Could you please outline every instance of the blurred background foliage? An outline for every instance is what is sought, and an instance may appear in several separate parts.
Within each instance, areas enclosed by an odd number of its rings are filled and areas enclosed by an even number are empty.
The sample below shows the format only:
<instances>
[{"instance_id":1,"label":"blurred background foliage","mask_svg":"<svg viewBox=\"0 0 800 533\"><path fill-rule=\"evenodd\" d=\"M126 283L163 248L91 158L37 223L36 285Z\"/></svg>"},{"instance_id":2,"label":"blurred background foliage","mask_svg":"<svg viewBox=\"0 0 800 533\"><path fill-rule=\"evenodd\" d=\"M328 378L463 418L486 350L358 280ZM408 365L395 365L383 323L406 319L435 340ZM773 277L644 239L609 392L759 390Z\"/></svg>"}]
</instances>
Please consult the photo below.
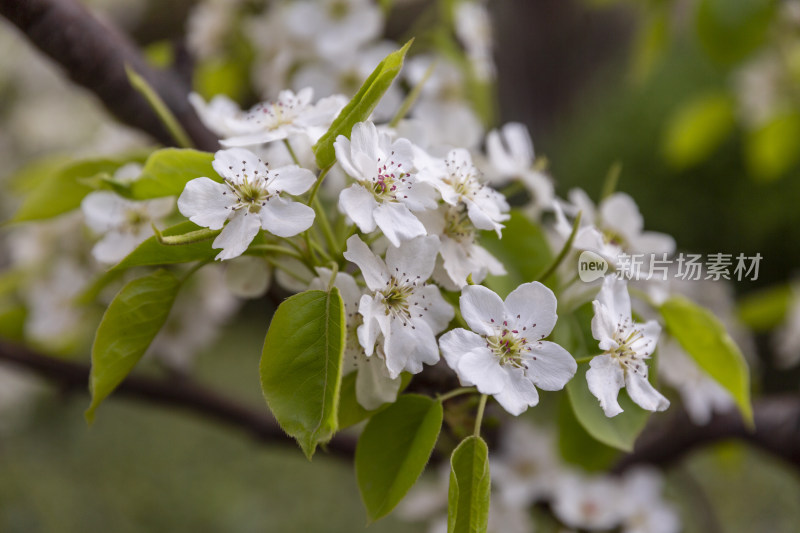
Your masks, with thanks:
<instances>
[{"instance_id":1,"label":"blurred background foliage","mask_svg":"<svg viewBox=\"0 0 800 533\"><path fill-rule=\"evenodd\" d=\"M734 284L740 294L793 281L800 258L800 22L795 4L773 0L540 0L498 0L490 2L496 39L498 122L521 121L529 125L539 156L546 156L560 194L582 186L597 200L607 170L617 161L623 166L619 188L633 195L646 217L646 228L673 234L683 252L763 255L759 281ZM310 465L296 450L264 446L230 429L175 412L111 398L97 424L87 431L81 415L86 399L51 393L10 431L0 432L0 532L60 531L216 531L359 532L366 522L351 467L319 454ZM725 444L701 450L668 472L668 491L681 509L686 531L793 532L800 521L800 477L777 460L740 445ZM199 357L198 380L228 390L255 406L262 406L256 372L264 326L243 320L228 329L224 337ZM156 63L169 63L171 49L165 43L179 38L192 1L160 2L151 0L133 17L119 3L91 2L128 30ZM244 102L257 97L241 80L252 52L245 43L233 42L230 57L201 65L194 78L201 93L229 93ZM762 61L770 85L754 98L772 104L752 117L742 79ZM800 374L766 371L758 386L765 390L797 390ZM390 18L387 33L396 38L408 32L406 12L423 9L418 3L398 2L396 17ZM13 97L0 83L0 114L5 124L13 124ZM390 517L369 527L373 532L418 530ZM781 320L786 298L778 300L772 325ZM6 40L22 39L4 24L0 26ZM255 319L266 320L267 311L256 309Z\"/></svg>"}]
</instances>

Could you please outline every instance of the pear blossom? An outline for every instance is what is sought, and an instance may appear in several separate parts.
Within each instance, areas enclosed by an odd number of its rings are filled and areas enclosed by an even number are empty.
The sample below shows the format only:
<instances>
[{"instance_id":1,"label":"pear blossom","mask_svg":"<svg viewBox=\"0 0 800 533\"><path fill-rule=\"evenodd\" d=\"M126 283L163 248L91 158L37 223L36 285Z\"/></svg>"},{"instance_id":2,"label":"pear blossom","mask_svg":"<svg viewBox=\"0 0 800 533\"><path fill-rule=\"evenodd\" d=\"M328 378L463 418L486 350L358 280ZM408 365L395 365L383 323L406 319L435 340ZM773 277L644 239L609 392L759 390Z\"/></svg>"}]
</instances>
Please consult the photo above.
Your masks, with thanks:
<instances>
[{"instance_id":1,"label":"pear blossom","mask_svg":"<svg viewBox=\"0 0 800 533\"><path fill-rule=\"evenodd\" d=\"M531 196L530 210L537 213L552 206L554 199L554 186L549 177L535 167L535 158L533 144L526 128L523 124L511 122L505 125L499 130L493 130L486 137L486 150L493 171L490 175L494 184L501 185L513 180L519 180L526 188Z\"/></svg>"},{"instance_id":2,"label":"pear blossom","mask_svg":"<svg viewBox=\"0 0 800 533\"><path fill-rule=\"evenodd\" d=\"M505 301L487 287L471 285L464 288L460 298L461 313L472 331L459 328L446 332L439 341L445 359L464 385L475 385L481 393L492 395L510 413L516 416L538 403L539 397L536 387L546 390L561 390L577 371L577 362L565 349L555 343L544 340L551 332L557 320L556 309L557 301L552 291L539 282L522 284L509 294Z\"/></svg>"},{"instance_id":3,"label":"pear blossom","mask_svg":"<svg viewBox=\"0 0 800 533\"><path fill-rule=\"evenodd\" d=\"M646 410L663 412L669 405L669 401L654 388L647 379L648 371L646 362L655 349L662 328L656 321L650 320L643 324L637 323L632 319L630 298L627 289L627 282L614 276L606 276L597 298L593 301L594 315L592 322L592 333L604 353L592 358L589 369L586 374L589 389L598 400L606 416L614 417L623 411L617 400L619 390L624 386L633 401Z\"/></svg>"},{"instance_id":4,"label":"pear blossom","mask_svg":"<svg viewBox=\"0 0 800 533\"><path fill-rule=\"evenodd\" d=\"M443 298L435 285L427 284L433 270L439 242L436 236L418 237L403 243L400 247L389 246L384 260L375 255L358 236L354 235L348 239L344 257L358 266L371 293L362 295L359 301L358 310L364 321L356 330L359 342L369 357L373 355L380 334L383 338L382 346L389 375L394 380L403 370L415 374L422 371L423 363L431 365L439 361L439 353L435 336L445 329L454 316L454 310Z\"/></svg>"},{"instance_id":5,"label":"pear blossom","mask_svg":"<svg viewBox=\"0 0 800 533\"><path fill-rule=\"evenodd\" d=\"M448 290L459 290L467 284L467 279L470 275L475 283L481 283L488 274L499 275L507 274L504 266L489 252L476 242L476 229L469 219L463 206L455 207L444 205L437 210L420 213L419 217L430 235L438 235L440 242L439 255L433 276L435 281Z\"/></svg>"},{"instance_id":6,"label":"pear blossom","mask_svg":"<svg viewBox=\"0 0 800 533\"><path fill-rule=\"evenodd\" d=\"M109 191L95 191L86 195L81 204L86 223L94 232L103 236L92 248L92 253L97 261L107 264L117 263L136 248L141 243L153 235L151 224L160 221L173 211L175 203L174 197L158 198L152 200L138 201L129 200Z\"/></svg>"},{"instance_id":7,"label":"pear blossom","mask_svg":"<svg viewBox=\"0 0 800 533\"><path fill-rule=\"evenodd\" d=\"M492 34L491 19L486 5L480 2L468 0L457 3L454 14L456 35L464 46L476 77L481 80L490 80L494 78L495 68L492 56Z\"/></svg>"},{"instance_id":8,"label":"pear blossom","mask_svg":"<svg viewBox=\"0 0 800 533\"><path fill-rule=\"evenodd\" d=\"M401 377L392 378L385 363L386 359L382 344L378 343L373 354L368 356L358 340L358 328L364 323L358 311L360 299L365 293L350 274L339 272L335 276L333 284L339 291L345 307L345 344L343 366L343 376L357 371L355 385L356 399L364 409L373 410L386 403L395 401L401 385ZM326 289L333 274L330 269L316 267L317 276L310 284L309 289Z\"/></svg>"},{"instance_id":9,"label":"pear blossom","mask_svg":"<svg viewBox=\"0 0 800 533\"><path fill-rule=\"evenodd\" d=\"M307 135L313 143L323 134L346 103L346 99L340 95L335 95L324 98L312 105L313 89L305 88L295 93L289 90L281 91L276 100L259 103L246 112L241 111L234 103L225 97L216 97L207 105L197 94L190 95L190 101L203 122L214 132L226 137L219 142L226 147L247 147L282 140L297 135Z\"/></svg>"},{"instance_id":10,"label":"pear blossom","mask_svg":"<svg viewBox=\"0 0 800 533\"><path fill-rule=\"evenodd\" d=\"M623 518L619 503L621 498L621 492L619 483L609 477L599 476L589 477L580 475L574 472L566 472L557 479L552 506L555 516L567 526L578 529L599 530L606 530L617 526Z\"/></svg>"},{"instance_id":11,"label":"pear blossom","mask_svg":"<svg viewBox=\"0 0 800 533\"><path fill-rule=\"evenodd\" d=\"M418 182L413 172L413 156L411 143L404 139L392 141L388 133L378 131L372 122L361 122L354 126L350 140L341 134L334 143L337 159L343 170L357 182L340 193L339 200L339 210L345 214L366 234L379 228L395 247L402 242L427 234L422 222L411 212L436 208L435 191L429 184Z\"/></svg>"},{"instance_id":12,"label":"pear blossom","mask_svg":"<svg viewBox=\"0 0 800 533\"><path fill-rule=\"evenodd\" d=\"M663 480L659 472L651 468L640 468L627 471L619 484L620 499L619 506L622 517L622 526L621 530L625 533L677 533L682 530L679 517L674 508L663 500L662 496Z\"/></svg>"},{"instance_id":13,"label":"pear blossom","mask_svg":"<svg viewBox=\"0 0 800 533\"><path fill-rule=\"evenodd\" d=\"M263 257L247 256L240 256L229 261L225 269L224 277L226 286L231 293L240 298L258 298L264 295L270 288L272 275L272 269L269 264Z\"/></svg>"},{"instance_id":14,"label":"pear blossom","mask_svg":"<svg viewBox=\"0 0 800 533\"><path fill-rule=\"evenodd\" d=\"M223 184L204 176L188 182L178 201L178 206L181 213L194 223L214 230L223 229L213 242L213 247L222 249L215 259L226 260L241 255L262 228L279 237L291 237L309 228L314 221L314 211L309 207L282 197L281 192L296 195L306 192L316 180L312 172L294 165L271 169L259 158L248 150L237 148L217 151L212 166L223 179Z\"/></svg>"},{"instance_id":15,"label":"pear blossom","mask_svg":"<svg viewBox=\"0 0 800 533\"><path fill-rule=\"evenodd\" d=\"M419 171L417 176L419 180L432 184L440 193L444 202L452 206L465 205L470 219L476 228L484 230L495 230L500 237L503 226L501 222L509 218L508 212L509 206L504 196L481 182L479 178L479 172L473 164L469 151L462 148L451 150L445 160L430 159L427 166Z\"/></svg>"}]
</instances>

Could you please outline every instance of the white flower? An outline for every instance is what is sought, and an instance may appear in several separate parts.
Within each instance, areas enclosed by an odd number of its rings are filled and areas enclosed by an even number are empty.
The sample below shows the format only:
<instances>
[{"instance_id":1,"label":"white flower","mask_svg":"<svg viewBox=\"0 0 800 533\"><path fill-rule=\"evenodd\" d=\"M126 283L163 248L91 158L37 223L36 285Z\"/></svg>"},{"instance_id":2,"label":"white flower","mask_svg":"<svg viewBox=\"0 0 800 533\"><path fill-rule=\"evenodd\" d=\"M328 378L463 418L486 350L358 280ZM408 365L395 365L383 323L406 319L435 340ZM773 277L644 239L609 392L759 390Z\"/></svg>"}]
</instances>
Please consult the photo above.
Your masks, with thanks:
<instances>
[{"instance_id":1,"label":"white flower","mask_svg":"<svg viewBox=\"0 0 800 533\"><path fill-rule=\"evenodd\" d=\"M607 477L586 477L570 472L558 478L555 489L555 495L552 507L554 513L558 519L568 526L576 529L605 530L613 528L620 523L622 516L619 504L620 498L620 485L612 479Z\"/></svg>"},{"instance_id":2,"label":"white flower","mask_svg":"<svg viewBox=\"0 0 800 533\"><path fill-rule=\"evenodd\" d=\"M271 169L260 159L246 149L218 150L212 165L225 182L220 183L207 177L196 178L188 182L178 201L178 206L181 213L195 223L213 230L223 229L213 243L213 248L223 248L215 259L224 260L242 255L261 228L280 237L291 237L309 228L314 221L314 211L310 207L281 197L282 192L297 196L307 191L316 180L312 172L295 165Z\"/></svg>"},{"instance_id":3,"label":"white flower","mask_svg":"<svg viewBox=\"0 0 800 533\"><path fill-rule=\"evenodd\" d=\"M281 91L276 100L257 104L245 113L239 110L233 102L224 97L216 97L206 105L198 95L190 95L190 101L205 124L215 133L226 136L220 143L226 147L246 147L285 139L297 135L307 135L313 143L323 134L346 103L346 99L339 95L329 96L312 105L313 89L305 87L296 94L288 90Z\"/></svg>"},{"instance_id":4,"label":"white flower","mask_svg":"<svg viewBox=\"0 0 800 533\"><path fill-rule=\"evenodd\" d=\"M509 505L520 507L527 507L537 501L548 498L552 495L556 480L560 474L558 454L554 437L550 431L539 428L534 429L530 424L514 419L503 430L500 453L490 459L490 469L493 484L498 490L500 498Z\"/></svg>"},{"instance_id":5,"label":"white flower","mask_svg":"<svg viewBox=\"0 0 800 533\"><path fill-rule=\"evenodd\" d=\"M263 257L242 256L229 261L225 269L224 277L226 286L231 293L237 297L253 299L263 296L270 289L272 278L272 270L269 264Z\"/></svg>"},{"instance_id":6,"label":"white flower","mask_svg":"<svg viewBox=\"0 0 800 533\"><path fill-rule=\"evenodd\" d=\"M475 385L481 393L492 395L510 414L518 415L540 400L536 387L546 390L560 390L575 374L577 365L573 357L561 346L543 339L549 335L557 320L556 310L557 302L552 291L539 282L525 283L510 293L504 302L497 294L482 286L475 285L464 287L460 299L461 314L472 330L455 329L442 336L440 344L443 355L448 364L457 373L463 385Z\"/></svg>"},{"instance_id":7,"label":"white flower","mask_svg":"<svg viewBox=\"0 0 800 533\"><path fill-rule=\"evenodd\" d=\"M383 24L383 18L380 7L372 0L332 0L310 1L306 0L293 2L285 9L284 21L288 31L299 40L313 42L317 53L322 56L334 60L344 54L349 53L380 35Z\"/></svg>"},{"instance_id":8,"label":"white flower","mask_svg":"<svg viewBox=\"0 0 800 533\"><path fill-rule=\"evenodd\" d=\"M357 332L363 321L358 311L360 299L365 293L357 284L354 278L346 273L338 272L333 284L340 292L345 307L346 327L343 376L357 371L355 387L357 402L367 410L376 409L382 405L396 400L401 384L401 377L391 378L385 362L386 357L381 345L377 346L374 353L368 356L359 342ZM308 289L326 290L332 275L332 270L317 267L316 271L319 277L313 279Z\"/></svg>"},{"instance_id":9,"label":"white flower","mask_svg":"<svg viewBox=\"0 0 800 533\"><path fill-rule=\"evenodd\" d=\"M403 370L414 374L422 372L423 364L436 364L440 358L435 336L445 329L454 315L454 310L442 297L437 286L425 284L433 270L439 242L436 236L419 237L404 243L399 247L390 246L386 253L385 261L374 255L357 235L348 239L344 257L358 266L372 294L364 294L359 301L359 312L363 318L363 323L357 330L358 339L368 357L374 353L379 334L383 336L382 344L390 377L396 378Z\"/></svg>"},{"instance_id":10,"label":"white flower","mask_svg":"<svg viewBox=\"0 0 800 533\"><path fill-rule=\"evenodd\" d=\"M495 69L492 54L492 43L493 39L490 15L485 5L475 1L464 1L457 4L455 10L455 29L457 36L464 46L476 77L481 80L490 80L494 78Z\"/></svg>"},{"instance_id":11,"label":"white flower","mask_svg":"<svg viewBox=\"0 0 800 533\"><path fill-rule=\"evenodd\" d=\"M663 482L661 475L655 470L648 468L637 468L626 473L621 481L619 489L620 498L619 505L622 516L622 532L627 533L678 533L681 529L680 520L675 510L663 500L661 495Z\"/></svg>"},{"instance_id":12,"label":"white flower","mask_svg":"<svg viewBox=\"0 0 800 533\"><path fill-rule=\"evenodd\" d=\"M654 319L642 324L634 322L631 315L631 305L626 282L613 276L606 276L597 298L593 303L594 309L594 316L592 320L592 333L594 338L599 341L599 346L605 353L592 359L586 375L588 386L593 395L597 397L606 416L611 417L615 416L623 411L617 400L619 390L624 386L633 401L646 410L655 411L664 411L669 405L669 401L654 388L647 379L648 370L646 362L655 349L661 330L660 325Z\"/></svg>"},{"instance_id":13,"label":"white flower","mask_svg":"<svg viewBox=\"0 0 800 533\"><path fill-rule=\"evenodd\" d=\"M505 275L506 271L502 264L484 248L476 243L476 232L463 207L442 206L437 210L420 213L419 216L429 234L439 236L441 261L438 261L432 277L447 290L459 290L467 284L467 279L471 274L473 282L481 283L489 272L494 275Z\"/></svg>"},{"instance_id":14,"label":"white flower","mask_svg":"<svg viewBox=\"0 0 800 533\"><path fill-rule=\"evenodd\" d=\"M531 195L531 202L530 209L535 212L552 207L554 199L554 187L550 179L543 173L534 167L535 158L533 145L526 127L522 124L512 122L505 125L499 130L493 130L487 135L486 144L487 154L494 171L493 176L493 183L499 185L512 180L520 180Z\"/></svg>"},{"instance_id":15,"label":"white flower","mask_svg":"<svg viewBox=\"0 0 800 533\"><path fill-rule=\"evenodd\" d=\"M89 280L87 269L71 258L55 258L55 262L44 279L39 279L31 285L25 296L27 307L27 315L25 323L25 336L54 349L63 348L76 340L83 331L81 327L85 313L75 305L75 299L86 286Z\"/></svg>"},{"instance_id":16,"label":"white flower","mask_svg":"<svg viewBox=\"0 0 800 533\"><path fill-rule=\"evenodd\" d=\"M142 201L130 201L110 191L96 191L87 195L80 204L87 225L96 233L103 236L94 246L91 253L100 263L111 264L119 262L145 240L153 235L151 224L162 219L174 210L174 197L160 198Z\"/></svg>"},{"instance_id":17,"label":"white flower","mask_svg":"<svg viewBox=\"0 0 800 533\"><path fill-rule=\"evenodd\" d=\"M431 158L428 165L420 170L417 176L419 180L432 184L440 193L444 202L452 206L465 205L470 219L476 228L484 230L495 230L500 237L502 226L501 222L509 218L508 212L509 206L503 195L482 183L479 179L479 172L473 164L469 151L462 148L451 150L444 161Z\"/></svg>"},{"instance_id":18,"label":"white flower","mask_svg":"<svg viewBox=\"0 0 800 533\"><path fill-rule=\"evenodd\" d=\"M734 406L734 401L731 395L686 354L677 341L668 337L659 347L658 363L659 377L666 383L678 390L683 401L683 405L692 422L698 425L703 425L709 422L714 411L723 412Z\"/></svg>"},{"instance_id":19,"label":"white flower","mask_svg":"<svg viewBox=\"0 0 800 533\"><path fill-rule=\"evenodd\" d=\"M412 172L413 164L412 145L404 138L393 142L387 133L379 132L372 122L363 122L355 125L350 139L340 135L334 143L337 159L346 173L358 182L342 191L339 197L339 209L351 219L363 232L368 233L380 228L393 245L399 246L401 242L426 235L425 227L412 212L436 208L435 191L430 185L418 182Z\"/></svg>"}]
</instances>

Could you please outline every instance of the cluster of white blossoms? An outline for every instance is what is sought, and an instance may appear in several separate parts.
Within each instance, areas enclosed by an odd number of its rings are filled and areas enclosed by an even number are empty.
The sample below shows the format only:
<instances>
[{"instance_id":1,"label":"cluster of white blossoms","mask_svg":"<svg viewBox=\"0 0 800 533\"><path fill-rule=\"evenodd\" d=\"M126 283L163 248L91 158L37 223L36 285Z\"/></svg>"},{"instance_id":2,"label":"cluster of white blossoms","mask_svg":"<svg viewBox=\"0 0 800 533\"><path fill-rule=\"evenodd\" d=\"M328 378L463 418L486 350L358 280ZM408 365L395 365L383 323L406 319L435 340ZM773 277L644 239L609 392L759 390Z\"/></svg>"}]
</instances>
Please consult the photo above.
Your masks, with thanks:
<instances>
[{"instance_id":1,"label":"cluster of white blossoms","mask_svg":"<svg viewBox=\"0 0 800 533\"><path fill-rule=\"evenodd\" d=\"M681 530L680 520L675 508L662 495L664 482L657 470L635 466L619 476L585 473L561 460L554 432L549 428L535 427L524 420L515 420L504 426L497 453L489 458L493 492L489 514L488 533L528 533L536 529L530 511L531 505L548 503L556 518L569 528L593 531L613 530L628 533L676 533ZM427 522L429 533L447 532L448 470L443 470L437 478L414 488L400 507L400 517L409 522Z\"/></svg>"}]
</instances>

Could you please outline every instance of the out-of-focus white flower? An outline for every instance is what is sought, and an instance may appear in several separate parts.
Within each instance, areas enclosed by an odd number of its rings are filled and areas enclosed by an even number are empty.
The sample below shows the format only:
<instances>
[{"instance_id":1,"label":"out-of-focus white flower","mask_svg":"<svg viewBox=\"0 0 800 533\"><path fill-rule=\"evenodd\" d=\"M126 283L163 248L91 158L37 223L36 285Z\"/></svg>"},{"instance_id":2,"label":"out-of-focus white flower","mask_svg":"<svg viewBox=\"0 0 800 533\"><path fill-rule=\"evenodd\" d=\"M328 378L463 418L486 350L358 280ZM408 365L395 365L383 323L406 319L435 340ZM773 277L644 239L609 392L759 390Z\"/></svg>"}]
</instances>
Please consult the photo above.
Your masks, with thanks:
<instances>
[{"instance_id":1,"label":"out-of-focus white flower","mask_svg":"<svg viewBox=\"0 0 800 533\"><path fill-rule=\"evenodd\" d=\"M188 182L178 201L178 206L181 213L200 226L222 231L213 242L213 248L222 248L216 259L225 260L241 255L262 228L279 237L291 237L309 228L314 220L314 211L306 205L286 199L281 194L299 195L307 191L317 179L312 172L294 165L271 169L263 161L250 151L238 148L216 151L213 167L223 179L223 184L206 177L197 178Z\"/></svg>"},{"instance_id":2,"label":"out-of-focus white flower","mask_svg":"<svg viewBox=\"0 0 800 533\"><path fill-rule=\"evenodd\" d=\"M680 520L675 510L663 500L661 493L663 482L662 478L658 471L648 468L637 468L627 472L621 481L620 486L621 499L619 504L622 516L622 532L627 533L678 533L681 529Z\"/></svg>"},{"instance_id":3,"label":"out-of-focus white flower","mask_svg":"<svg viewBox=\"0 0 800 533\"><path fill-rule=\"evenodd\" d=\"M205 59L213 57L223 49L227 35L231 31L235 21L236 13L240 0L207 0L195 5L190 12L187 19L186 38L188 49L199 59Z\"/></svg>"},{"instance_id":4,"label":"out-of-focus white flower","mask_svg":"<svg viewBox=\"0 0 800 533\"><path fill-rule=\"evenodd\" d=\"M468 0L458 2L455 8L455 30L458 38L464 46L476 77L481 80L490 80L494 78L495 68L492 56L492 32L491 19L486 6L479 2Z\"/></svg>"},{"instance_id":5,"label":"out-of-focus white flower","mask_svg":"<svg viewBox=\"0 0 800 533\"><path fill-rule=\"evenodd\" d=\"M551 498L560 472L560 468L554 436L547 430L536 428L525 422L513 420L504 429L499 454L490 459L493 486L498 490L500 499L511 506L525 508L538 501Z\"/></svg>"},{"instance_id":6,"label":"out-of-focus white flower","mask_svg":"<svg viewBox=\"0 0 800 533\"><path fill-rule=\"evenodd\" d=\"M479 180L479 172L473 164L469 151L462 149L455 149L450 151L444 160L429 158L427 166L419 170L417 176L419 180L433 185L440 193L444 202L452 206L466 205L468 215L474 226L479 229L496 231L499 237L503 227L501 223L509 218L508 212L509 206L504 196Z\"/></svg>"},{"instance_id":7,"label":"out-of-focus white flower","mask_svg":"<svg viewBox=\"0 0 800 533\"><path fill-rule=\"evenodd\" d=\"M476 243L476 232L463 207L441 206L438 210L421 212L419 216L430 235L438 235L441 243L439 251L441 258L437 263L433 276L435 280L449 290L459 290L467 284L467 278L471 275L474 283L481 283L489 272L494 275L504 275L506 271L502 264L484 248Z\"/></svg>"},{"instance_id":8,"label":"out-of-focus white flower","mask_svg":"<svg viewBox=\"0 0 800 533\"><path fill-rule=\"evenodd\" d=\"M390 376L395 379L403 370L415 374L422 371L424 364L435 364L440 358L435 336L445 329L454 315L454 310L442 297L437 287L426 283L433 271L439 242L436 236L419 237L405 242L399 247L390 246L386 253L385 261L375 255L359 237L354 235L348 239L344 257L358 266L372 294L364 294L359 301L359 312L363 318L363 323L357 331L359 341L367 356L372 356L380 334Z\"/></svg>"},{"instance_id":9,"label":"out-of-focus white flower","mask_svg":"<svg viewBox=\"0 0 800 533\"><path fill-rule=\"evenodd\" d=\"M312 42L318 55L334 60L341 55L346 55L379 36L383 26L383 16L377 3L370 0L324 0L318 1L302 0L293 2L286 7L283 20L288 32L297 39Z\"/></svg>"},{"instance_id":10,"label":"out-of-focus white flower","mask_svg":"<svg viewBox=\"0 0 800 533\"><path fill-rule=\"evenodd\" d=\"M556 298L552 291L539 282L525 283L510 293L504 302L497 294L482 286L472 285L464 288L460 298L461 313L472 331L459 328L445 333L440 340L440 346L445 359L464 385L475 385L481 393L492 395L510 413L516 416L538 403L539 397L536 387L546 390L560 390L575 374L577 367L575 359L561 346L543 339L549 335L556 323Z\"/></svg>"},{"instance_id":11,"label":"out-of-focus white flower","mask_svg":"<svg viewBox=\"0 0 800 533\"><path fill-rule=\"evenodd\" d=\"M535 159L534 148L526 127L522 124L513 122L505 124L500 130L493 130L487 135L486 144L487 154L492 168L489 176L494 184L499 185L518 179L526 188L532 198L528 209L536 213L544 209L550 208L554 199L554 187L549 177L534 167Z\"/></svg>"},{"instance_id":12,"label":"out-of-focus white flower","mask_svg":"<svg viewBox=\"0 0 800 533\"><path fill-rule=\"evenodd\" d=\"M556 480L555 493L552 508L557 518L570 527L578 529L603 530L613 528L621 522L622 514L619 506L620 496L620 488L612 479L605 477L585 477L572 472L564 474Z\"/></svg>"},{"instance_id":13,"label":"out-of-focus white flower","mask_svg":"<svg viewBox=\"0 0 800 533\"><path fill-rule=\"evenodd\" d=\"M435 191L429 184L418 182L413 171L413 157L411 143L404 139L399 139L393 142L387 133L379 132L372 122L362 122L355 125L350 139L340 135L334 143L337 160L347 174L358 182L342 191L339 197L339 209L351 219L363 232L370 233L379 227L394 246L398 246L403 242L426 234L425 227L412 212L436 208Z\"/></svg>"},{"instance_id":14,"label":"out-of-focus white flower","mask_svg":"<svg viewBox=\"0 0 800 533\"><path fill-rule=\"evenodd\" d=\"M659 371L659 375L662 381L678 390L682 398L684 407L693 423L703 425L709 422L713 412L724 412L734 406L734 401L730 394L691 359L674 339L668 338L660 344L657 362Z\"/></svg>"},{"instance_id":15,"label":"out-of-focus white flower","mask_svg":"<svg viewBox=\"0 0 800 533\"><path fill-rule=\"evenodd\" d=\"M84 315L76 306L74 300L87 284L89 280L89 271L69 258L60 258L43 279L39 279L28 288L26 299L28 313L25 324L25 333L30 339L56 349L69 345L75 338Z\"/></svg>"},{"instance_id":16,"label":"out-of-focus white flower","mask_svg":"<svg viewBox=\"0 0 800 533\"><path fill-rule=\"evenodd\" d=\"M654 388L647 379L648 370L646 361L654 351L661 331L660 325L654 319L642 324L634 322L626 282L613 276L606 276L597 299L593 302L594 314L592 321L592 333L604 353L592 358L589 369L586 374L589 389L598 400L606 416L614 417L623 411L617 400L620 388L625 387L632 400L644 409L652 411L664 411L669 405L669 401Z\"/></svg>"},{"instance_id":17,"label":"out-of-focus white flower","mask_svg":"<svg viewBox=\"0 0 800 533\"><path fill-rule=\"evenodd\" d=\"M262 257L240 256L227 263L225 270L225 283L229 291L236 296L242 298L257 298L265 294L269 289L271 282L272 269L266 261Z\"/></svg>"},{"instance_id":18,"label":"out-of-focus white flower","mask_svg":"<svg viewBox=\"0 0 800 533\"><path fill-rule=\"evenodd\" d=\"M357 332L363 321L358 311L360 299L366 292L359 288L354 278L346 273L338 272L333 285L339 289L345 307L346 325L346 338L344 354L344 365L343 376L357 371L355 387L357 402L367 410L376 409L382 405L396 400L401 383L401 377L391 378L386 363L386 357L382 345L378 344L374 352L369 357L359 342ZM309 288L325 290L330 282L333 271L325 268L316 268L318 276L311 283Z\"/></svg>"},{"instance_id":19,"label":"out-of-focus white flower","mask_svg":"<svg viewBox=\"0 0 800 533\"><path fill-rule=\"evenodd\" d=\"M190 103L205 126L219 137L231 137L245 132L234 119L242 114L242 111L236 103L226 95L216 95L207 103L200 94L193 92L187 97Z\"/></svg>"}]
</instances>

